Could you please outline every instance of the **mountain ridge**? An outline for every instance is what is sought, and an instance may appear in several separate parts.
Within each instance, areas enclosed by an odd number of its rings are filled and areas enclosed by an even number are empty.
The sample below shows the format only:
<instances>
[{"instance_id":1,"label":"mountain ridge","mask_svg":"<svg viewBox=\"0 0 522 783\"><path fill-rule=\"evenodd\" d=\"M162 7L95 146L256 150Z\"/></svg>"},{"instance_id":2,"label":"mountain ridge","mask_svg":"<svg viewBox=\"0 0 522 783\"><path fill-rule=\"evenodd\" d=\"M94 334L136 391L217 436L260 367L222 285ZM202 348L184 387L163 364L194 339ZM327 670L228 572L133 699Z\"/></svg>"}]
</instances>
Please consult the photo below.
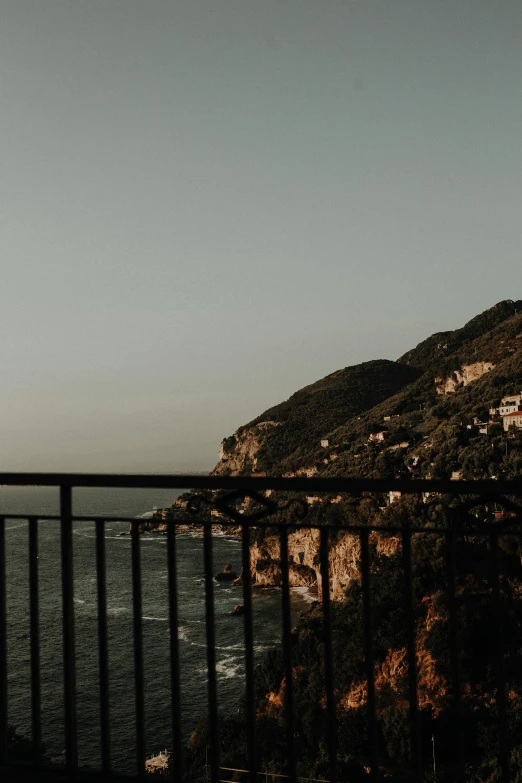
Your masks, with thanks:
<instances>
[{"instance_id":1,"label":"mountain ridge","mask_svg":"<svg viewBox=\"0 0 522 783\"><path fill-rule=\"evenodd\" d=\"M503 300L470 320L458 330L435 333L395 361L374 360L338 370L296 392L285 401L268 409L222 442L219 462L213 471L213 475L247 475L251 474L290 475L307 471L307 475L353 475L373 477L382 474L382 452L407 443L390 463L396 476L410 475L404 464L416 449L420 440L444 429L451 418L460 418L466 427L476 418L483 420L500 397L522 389L522 300ZM362 456L362 451L372 433L388 430L386 444ZM441 472L444 477L460 468L459 456L456 452L453 456L454 471ZM441 455L437 452L431 454L432 462ZM383 473L390 476L391 467Z\"/></svg>"}]
</instances>

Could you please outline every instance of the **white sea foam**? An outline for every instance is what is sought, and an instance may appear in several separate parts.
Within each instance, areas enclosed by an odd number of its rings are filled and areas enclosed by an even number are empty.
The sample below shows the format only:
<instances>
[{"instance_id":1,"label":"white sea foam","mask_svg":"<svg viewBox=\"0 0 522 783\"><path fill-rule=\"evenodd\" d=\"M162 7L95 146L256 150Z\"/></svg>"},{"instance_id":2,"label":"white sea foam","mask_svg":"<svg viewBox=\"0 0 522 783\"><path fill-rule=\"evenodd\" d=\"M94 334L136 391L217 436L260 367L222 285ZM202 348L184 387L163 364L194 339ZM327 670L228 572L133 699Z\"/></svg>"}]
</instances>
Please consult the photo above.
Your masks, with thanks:
<instances>
[{"instance_id":1,"label":"white sea foam","mask_svg":"<svg viewBox=\"0 0 522 783\"><path fill-rule=\"evenodd\" d=\"M191 643L188 637L188 630L187 628L183 626L179 626L178 629L178 639L181 641L187 642Z\"/></svg>"},{"instance_id":2,"label":"white sea foam","mask_svg":"<svg viewBox=\"0 0 522 783\"><path fill-rule=\"evenodd\" d=\"M169 618L164 617L144 616L142 616L142 620L167 622Z\"/></svg>"},{"instance_id":3,"label":"white sea foam","mask_svg":"<svg viewBox=\"0 0 522 783\"><path fill-rule=\"evenodd\" d=\"M242 667L242 659L235 656L227 656L216 663L216 674L218 680L230 679L235 677L240 676ZM205 675L205 681L207 681L207 667L203 667L197 670L199 674Z\"/></svg>"},{"instance_id":4,"label":"white sea foam","mask_svg":"<svg viewBox=\"0 0 522 783\"><path fill-rule=\"evenodd\" d=\"M317 601L317 592L311 592L311 588L304 586L298 587L291 587L290 590L291 593L295 593L299 595L306 601L311 603Z\"/></svg>"},{"instance_id":5,"label":"white sea foam","mask_svg":"<svg viewBox=\"0 0 522 783\"><path fill-rule=\"evenodd\" d=\"M238 676L242 667L241 659L236 656L228 656L216 663L216 672L218 676L218 679L229 679Z\"/></svg>"}]
</instances>

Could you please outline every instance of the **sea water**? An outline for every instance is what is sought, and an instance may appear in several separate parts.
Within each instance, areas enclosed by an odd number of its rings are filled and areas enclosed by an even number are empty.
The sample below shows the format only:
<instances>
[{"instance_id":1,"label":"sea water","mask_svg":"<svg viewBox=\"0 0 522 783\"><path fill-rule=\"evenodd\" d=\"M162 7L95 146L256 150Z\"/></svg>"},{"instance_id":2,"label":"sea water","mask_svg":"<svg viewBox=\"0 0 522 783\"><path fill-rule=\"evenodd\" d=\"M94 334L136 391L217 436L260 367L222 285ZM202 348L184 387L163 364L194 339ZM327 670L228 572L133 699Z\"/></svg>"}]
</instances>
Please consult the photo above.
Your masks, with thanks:
<instances>
[{"instance_id":1,"label":"sea water","mask_svg":"<svg viewBox=\"0 0 522 783\"><path fill-rule=\"evenodd\" d=\"M43 740L48 758L59 764L65 759L64 725L61 572L59 522L45 521L45 515L58 514L58 490L53 488L0 488L0 514L38 514L41 683ZM128 522L106 522L107 596L109 651L111 747L114 770L125 772L133 771L135 748L131 546L130 536L119 535L130 528ZM145 669L146 744L147 756L170 746L171 730L167 550L166 536L144 536L140 538L142 573L142 610ZM74 560L74 587L79 764L95 768L100 762L97 596L94 523L78 521L73 524ZM184 736L188 735L208 709L202 539L194 534L177 536L177 569L181 671L181 705ZM28 522L23 520L6 519L6 559L8 638L8 722L30 739L31 719L28 553ZM216 652L219 708L224 712L235 710L244 686L244 634L242 617L230 615L234 606L243 602L242 588L215 582ZM87 489L73 490L74 514L138 517L149 513L154 506L167 507L181 493L169 490ZM266 650L281 642L281 594L276 588L254 592L253 602L256 663ZM241 542L228 536L215 536L213 547L214 573L228 563L239 573L241 561ZM306 610L310 595L300 590L291 592L294 617Z\"/></svg>"}]
</instances>

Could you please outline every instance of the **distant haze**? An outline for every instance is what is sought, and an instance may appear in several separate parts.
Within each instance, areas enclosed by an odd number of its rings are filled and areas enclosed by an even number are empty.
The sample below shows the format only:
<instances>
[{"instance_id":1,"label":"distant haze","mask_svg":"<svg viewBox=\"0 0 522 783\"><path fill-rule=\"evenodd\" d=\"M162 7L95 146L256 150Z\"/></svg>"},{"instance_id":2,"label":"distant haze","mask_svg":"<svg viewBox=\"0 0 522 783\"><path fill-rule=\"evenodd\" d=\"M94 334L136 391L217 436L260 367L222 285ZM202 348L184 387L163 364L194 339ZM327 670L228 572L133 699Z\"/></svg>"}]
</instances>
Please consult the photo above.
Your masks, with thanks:
<instances>
[{"instance_id":1,"label":"distant haze","mask_svg":"<svg viewBox=\"0 0 522 783\"><path fill-rule=\"evenodd\" d=\"M396 358L432 332L455 328L499 300L520 297L522 134L522 2L516 0L74 0L3 0L0 32L1 160L0 183L0 317L1 321L0 470L180 471L209 469L216 463L220 439L301 387L341 367L375 358Z\"/></svg>"}]
</instances>

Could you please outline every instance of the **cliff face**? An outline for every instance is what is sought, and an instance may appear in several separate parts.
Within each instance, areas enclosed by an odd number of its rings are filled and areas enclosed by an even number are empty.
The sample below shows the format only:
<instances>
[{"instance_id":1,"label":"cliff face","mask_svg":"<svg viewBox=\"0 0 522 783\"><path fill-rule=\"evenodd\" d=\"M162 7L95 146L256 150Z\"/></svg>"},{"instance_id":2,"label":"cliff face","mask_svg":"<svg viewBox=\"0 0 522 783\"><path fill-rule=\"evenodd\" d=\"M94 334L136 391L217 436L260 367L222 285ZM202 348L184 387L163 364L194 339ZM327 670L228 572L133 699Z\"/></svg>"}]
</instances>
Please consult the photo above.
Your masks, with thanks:
<instances>
[{"instance_id":1,"label":"cliff face","mask_svg":"<svg viewBox=\"0 0 522 783\"><path fill-rule=\"evenodd\" d=\"M320 599L322 591L319 556L319 530L302 529L288 535L289 567L289 582L291 586L317 587ZM359 541L357 536L346 534L330 547L329 556L330 593L332 600L342 600L343 592L352 580L359 577ZM262 542L254 544L251 548L251 571L253 584L258 586L281 585L280 546L279 536L269 535L263 538Z\"/></svg>"},{"instance_id":2,"label":"cliff face","mask_svg":"<svg viewBox=\"0 0 522 783\"><path fill-rule=\"evenodd\" d=\"M319 600L322 595L322 585L319 555L319 530L302 528L288 535L289 567L289 586L317 587ZM360 579L360 544L358 535L341 533L337 539L332 541L329 551L329 576L330 596L332 600L342 600L345 590L352 582ZM265 535L260 542L253 543L250 550L250 559L252 583L258 586L281 585L280 542L278 535ZM370 542L376 544L377 555L389 556L395 553L399 544L398 539L389 536L381 537L374 533L370 538Z\"/></svg>"},{"instance_id":3,"label":"cliff face","mask_svg":"<svg viewBox=\"0 0 522 783\"><path fill-rule=\"evenodd\" d=\"M281 422L264 421L245 429L223 440L220 447L219 461L213 472L214 475L232 475L247 474L255 472L257 468L259 450L269 430L281 426Z\"/></svg>"},{"instance_id":4,"label":"cliff face","mask_svg":"<svg viewBox=\"0 0 522 783\"><path fill-rule=\"evenodd\" d=\"M449 377L443 378L439 376L435 378L435 383L437 394L447 394L455 392L457 388L466 386L470 383L480 378L486 373L491 371L496 366L491 362L476 362L469 365L464 365L459 369L455 370Z\"/></svg>"}]
</instances>

